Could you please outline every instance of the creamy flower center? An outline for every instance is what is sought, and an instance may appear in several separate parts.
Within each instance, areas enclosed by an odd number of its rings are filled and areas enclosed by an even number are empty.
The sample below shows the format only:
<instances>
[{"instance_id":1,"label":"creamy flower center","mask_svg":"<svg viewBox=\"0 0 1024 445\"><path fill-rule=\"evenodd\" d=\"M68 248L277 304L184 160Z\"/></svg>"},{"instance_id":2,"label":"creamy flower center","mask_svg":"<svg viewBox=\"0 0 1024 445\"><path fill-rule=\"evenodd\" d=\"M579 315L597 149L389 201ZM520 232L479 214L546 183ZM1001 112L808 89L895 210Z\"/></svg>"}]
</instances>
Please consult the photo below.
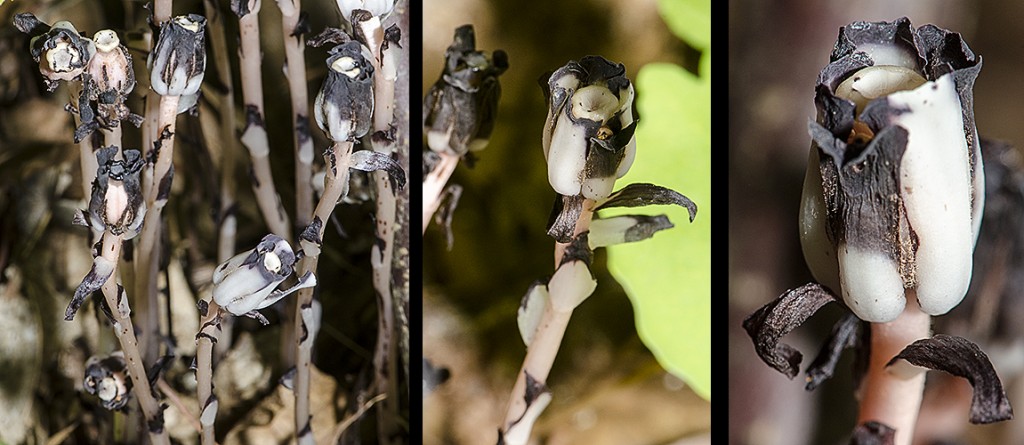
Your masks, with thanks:
<instances>
[{"instance_id":1,"label":"creamy flower center","mask_svg":"<svg viewBox=\"0 0 1024 445\"><path fill-rule=\"evenodd\" d=\"M337 72L345 75L350 78L354 78L359 75L361 71L353 57L340 57L331 64L332 69Z\"/></svg>"},{"instance_id":2,"label":"creamy flower center","mask_svg":"<svg viewBox=\"0 0 1024 445\"><path fill-rule=\"evenodd\" d=\"M277 254L273 252L267 252L264 257L264 264L265 268L275 273L279 272L282 266L281 261Z\"/></svg>"},{"instance_id":3,"label":"creamy flower center","mask_svg":"<svg viewBox=\"0 0 1024 445\"><path fill-rule=\"evenodd\" d=\"M67 42L61 41L56 44L54 48L46 52L46 58L49 68L55 72L65 72L73 70L72 65L78 63L80 56L78 51Z\"/></svg>"},{"instance_id":4,"label":"creamy flower center","mask_svg":"<svg viewBox=\"0 0 1024 445\"><path fill-rule=\"evenodd\" d=\"M607 87L595 85L591 85L578 90L573 96L573 115L577 118L583 118L598 122L604 122L615 114L619 107L619 100Z\"/></svg>"},{"instance_id":5,"label":"creamy flower center","mask_svg":"<svg viewBox=\"0 0 1024 445\"><path fill-rule=\"evenodd\" d=\"M109 52L117 48L120 44L119 38L115 32L111 30L101 30L94 34L93 39L98 50L102 52Z\"/></svg>"},{"instance_id":6,"label":"creamy flower center","mask_svg":"<svg viewBox=\"0 0 1024 445\"><path fill-rule=\"evenodd\" d=\"M186 16L179 16L174 19L175 23L187 30L194 33L199 32L199 22L192 20Z\"/></svg>"},{"instance_id":7,"label":"creamy flower center","mask_svg":"<svg viewBox=\"0 0 1024 445\"><path fill-rule=\"evenodd\" d=\"M863 68L842 82L836 89L836 96L853 101L856 105L856 111L858 115L862 112L864 108L871 100L897 92L915 89L925 83L926 79L914 70L903 66L883 65Z\"/></svg>"}]
</instances>

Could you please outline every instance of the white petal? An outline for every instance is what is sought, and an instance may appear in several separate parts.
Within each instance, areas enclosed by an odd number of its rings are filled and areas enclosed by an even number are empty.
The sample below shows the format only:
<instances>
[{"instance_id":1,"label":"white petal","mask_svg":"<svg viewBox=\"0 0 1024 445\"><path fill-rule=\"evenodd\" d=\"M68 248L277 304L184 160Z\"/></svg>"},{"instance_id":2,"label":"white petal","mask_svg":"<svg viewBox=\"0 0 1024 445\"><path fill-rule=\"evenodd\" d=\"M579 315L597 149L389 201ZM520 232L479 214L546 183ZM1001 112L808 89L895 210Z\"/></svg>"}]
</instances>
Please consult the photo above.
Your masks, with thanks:
<instances>
[{"instance_id":1,"label":"white petal","mask_svg":"<svg viewBox=\"0 0 1024 445\"><path fill-rule=\"evenodd\" d=\"M585 164L586 140L583 128L574 125L565 112L558 117L551 140L551 148L547 156L549 182L556 192L563 195L572 196L578 195L581 191L582 175Z\"/></svg>"},{"instance_id":2,"label":"white petal","mask_svg":"<svg viewBox=\"0 0 1024 445\"><path fill-rule=\"evenodd\" d=\"M841 242L838 251L838 260L843 298L849 308L862 320L875 323L892 321L902 313L906 303L904 286L895 261L888 257L885 253L861 249Z\"/></svg>"},{"instance_id":3,"label":"white petal","mask_svg":"<svg viewBox=\"0 0 1024 445\"><path fill-rule=\"evenodd\" d=\"M277 286L282 280L268 281L261 276L256 268L239 268L223 279L214 289L213 296L215 301L235 315L242 315L255 309Z\"/></svg>"},{"instance_id":4,"label":"white petal","mask_svg":"<svg viewBox=\"0 0 1024 445\"><path fill-rule=\"evenodd\" d=\"M871 57L874 62L874 66L887 65L917 70L917 55L901 47L891 44L874 44L869 43L857 45L857 51L866 53Z\"/></svg>"},{"instance_id":5,"label":"white petal","mask_svg":"<svg viewBox=\"0 0 1024 445\"><path fill-rule=\"evenodd\" d=\"M628 171L634 161L636 153L636 137L635 133L625 148L625 154L616 172L616 177L619 178L623 177ZM634 119L631 110L627 110L620 115L620 120L622 128L625 128L633 123ZM630 86L629 92L632 97L632 87Z\"/></svg>"},{"instance_id":6,"label":"white petal","mask_svg":"<svg viewBox=\"0 0 1024 445\"><path fill-rule=\"evenodd\" d=\"M800 240L805 261L810 271L817 282L828 287L838 294L842 291L839 278L839 267L835 248L826 233L827 221L820 173L818 148L811 146L801 200L799 224Z\"/></svg>"},{"instance_id":7,"label":"white petal","mask_svg":"<svg viewBox=\"0 0 1024 445\"><path fill-rule=\"evenodd\" d=\"M549 295L547 287L544 283L539 282L532 285L519 308L517 315L517 323L520 333L525 345L529 346L540 322L545 308L549 301Z\"/></svg>"},{"instance_id":8,"label":"white petal","mask_svg":"<svg viewBox=\"0 0 1024 445\"><path fill-rule=\"evenodd\" d=\"M591 249L624 243L626 232L637 223L637 219L627 216L595 219L591 222L588 239Z\"/></svg>"},{"instance_id":9,"label":"white petal","mask_svg":"<svg viewBox=\"0 0 1024 445\"><path fill-rule=\"evenodd\" d=\"M873 66L860 70L842 82L836 89L836 96L848 99L854 102L858 113L862 111L869 101L899 91L911 90L925 83L925 79L914 70L897 66Z\"/></svg>"},{"instance_id":10,"label":"white petal","mask_svg":"<svg viewBox=\"0 0 1024 445\"><path fill-rule=\"evenodd\" d=\"M583 261L577 260L561 264L548 283L549 293L552 307L559 311L571 311L591 295L596 288L596 281L592 276L587 266Z\"/></svg>"},{"instance_id":11,"label":"white petal","mask_svg":"<svg viewBox=\"0 0 1024 445\"><path fill-rule=\"evenodd\" d=\"M581 192L585 198L596 200L602 200L606 198L612 193L616 178L612 177L594 177L585 179L582 185Z\"/></svg>"},{"instance_id":12,"label":"white petal","mask_svg":"<svg viewBox=\"0 0 1024 445\"><path fill-rule=\"evenodd\" d=\"M892 94L888 99L894 107L910 110L896 116L893 123L907 129L909 133L907 149L901 164L901 192L907 212L907 218L919 241L916 259L917 293L922 310L931 315L939 315L947 312L958 304L965 295L971 278L974 235L972 222L970 166L960 101L950 73L915 90Z\"/></svg>"}]
</instances>

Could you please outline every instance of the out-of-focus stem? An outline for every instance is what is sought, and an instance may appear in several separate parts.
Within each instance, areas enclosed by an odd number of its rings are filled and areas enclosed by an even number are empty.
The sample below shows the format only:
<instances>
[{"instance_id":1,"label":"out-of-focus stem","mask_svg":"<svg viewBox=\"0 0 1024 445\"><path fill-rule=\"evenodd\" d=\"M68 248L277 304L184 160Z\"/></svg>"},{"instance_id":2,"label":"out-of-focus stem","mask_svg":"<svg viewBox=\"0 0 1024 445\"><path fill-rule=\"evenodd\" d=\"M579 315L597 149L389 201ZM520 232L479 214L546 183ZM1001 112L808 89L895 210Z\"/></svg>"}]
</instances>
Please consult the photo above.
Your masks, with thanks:
<instances>
[{"instance_id":1,"label":"out-of-focus stem","mask_svg":"<svg viewBox=\"0 0 1024 445\"><path fill-rule=\"evenodd\" d=\"M871 323L871 352L868 370L861 387L862 398L858 418L858 425L871 420L879 422L896 429L895 445L908 445L912 443L914 427L916 423L922 400L925 380L925 370L903 362L898 362L891 367L886 366L891 359L897 355L908 345L917 340L930 337L930 316L922 312L917 302L916 291L907 290L907 303L903 313L891 323Z\"/></svg>"},{"instance_id":2,"label":"out-of-focus stem","mask_svg":"<svg viewBox=\"0 0 1024 445\"><path fill-rule=\"evenodd\" d=\"M261 67L262 58L261 53L258 15L261 1L254 1L249 4L252 9L239 19L240 36L241 78L243 98L246 108L246 125L241 141L248 149L252 158L255 181L253 187L258 206L271 232L287 240L292 240L287 215L281 203L272 178L269 160L269 142L264 123L264 103Z\"/></svg>"},{"instance_id":3,"label":"out-of-focus stem","mask_svg":"<svg viewBox=\"0 0 1024 445\"><path fill-rule=\"evenodd\" d=\"M126 360L129 374L133 384L134 395L138 400L148 425L154 419L159 419L161 424L158 432L153 432L153 428L148 428L151 442L160 445L170 445L166 428L162 427L163 417L162 409L154 397L149 384L145 367L138 345L130 315L131 311L128 302L128 297L120 292L117 283L117 264L119 260L122 242L122 236L117 236L106 230L103 236L103 241L100 255L115 265L110 277L101 288L107 304L110 308L115 321L114 328L115 334L119 341Z\"/></svg>"},{"instance_id":4,"label":"out-of-focus stem","mask_svg":"<svg viewBox=\"0 0 1024 445\"><path fill-rule=\"evenodd\" d=\"M153 23L156 27L160 27L162 24L170 19L172 15L172 0L154 0L153 9Z\"/></svg>"},{"instance_id":5,"label":"out-of-focus stem","mask_svg":"<svg viewBox=\"0 0 1024 445\"><path fill-rule=\"evenodd\" d=\"M430 221L440 205L443 190L458 164L460 157L454 154L444 151L439 154L440 160L431 172L424 178L423 185L423 209L422 230L424 234Z\"/></svg>"},{"instance_id":6,"label":"out-of-focus stem","mask_svg":"<svg viewBox=\"0 0 1024 445\"><path fill-rule=\"evenodd\" d=\"M303 315L304 311L312 312L313 288L306 288L298 291L298 302L295 317L295 337L297 346L296 371L294 384L295 406L295 424L299 445L314 444L310 424L311 417L309 405L311 354L315 333L307 324ZM314 211L314 221L317 217L322 223L317 234L318 239L322 241L331 214L347 187L349 179L349 168L353 145L352 141L334 142L326 154L327 164L324 192ZM320 252L319 248L309 248L308 244L303 244L304 256L296 276L303 276L308 272L316 272ZM336 161L332 169L332 156Z\"/></svg>"},{"instance_id":7,"label":"out-of-focus stem","mask_svg":"<svg viewBox=\"0 0 1024 445\"><path fill-rule=\"evenodd\" d=\"M282 14L282 32L284 40L286 67L285 71L288 81L292 107L293 142L295 148L296 170L296 227L305 227L309 222L308 218L313 212L313 194L311 180L312 175L313 143L310 133L309 106L304 50L305 46L303 35L297 32L301 7L300 0L277 0L277 4Z\"/></svg>"},{"instance_id":8,"label":"out-of-focus stem","mask_svg":"<svg viewBox=\"0 0 1024 445\"><path fill-rule=\"evenodd\" d=\"M556 300L558 296L552 295L545 307L540 321L533 336L514 386L501 430L507 445L524 445L529 437L529 431L517 436L508 436L509 428L518 423L530 429L543 410L531 412L532 418L525 418L527 407L526 396L528 387L527 373L538 383L546 386L547 379L560 347L561 342L572 314L573 310L558 310L549 302ZM588 231L592 219L595 204L593 200L587 199L583 201L583 210L576 223L574 236ZM555 243L555 268L557 271L568 244Z\"/></svg>"}]
</instances>

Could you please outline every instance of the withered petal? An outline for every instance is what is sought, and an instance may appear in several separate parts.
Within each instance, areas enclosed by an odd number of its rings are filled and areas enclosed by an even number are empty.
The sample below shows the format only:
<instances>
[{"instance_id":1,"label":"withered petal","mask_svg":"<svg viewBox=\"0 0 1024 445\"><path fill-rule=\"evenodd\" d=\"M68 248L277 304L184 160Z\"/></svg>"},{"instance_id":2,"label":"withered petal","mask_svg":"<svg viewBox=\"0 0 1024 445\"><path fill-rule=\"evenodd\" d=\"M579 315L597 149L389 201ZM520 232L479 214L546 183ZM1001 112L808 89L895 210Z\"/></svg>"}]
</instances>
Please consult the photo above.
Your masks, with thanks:
<instances>
[{"instance_id":1,"label":"withered petal","mask_svg":"<svg viewBox=\"0 0 1024 445\"><path fill-rule=\"evenodd\" d=\"M452 230L452 223L454 212L458 205L463 190L462 186L455 184L451 184L445 188L440 199L441 201L438 211L435 215L435 222L442 227L445 232L447 241L447 246L449 251L453 248L454 236Z\"/></svg>"},{"instance_id":2,"label":"withered petal","mask_svg":"<svg viewBox=\"0 0 1024 445\"><path fill-rule=\"evenodd\" d=\"M896 430L882 423L875 421L869 421L857 426L854 430L850 442L851 445L893 445L895 437Z\"/></svg>"},{"instance_id":3,"label":"withered petal","mask_svg":"<svg viewBox=\"0 0 1024 445\"><path fill-rule=\"evenodd\" d=\"M753 341L758 356L767 364L792 379L798 374L802 354L791 346L780 342L781 338L802 324L822 307L829 303L838 300L832 291L820 284L812 282L797 288L789 290L779 297L756 311L743 321L743 326Z\"/></svg>"},{"instance_id":4,"label":"withered petal","mask_svg":"<svg viewBox=\"0 0 1024 445\"><path fill-rule=\"evenodd\" d=\"M367 172L380 171L387 171L393 190L399 190L405 186L406 182L406 175L401 165L386 154L369 150L362 150L352 153L352 164L351 168L358 170Z\"/></svg>"},{"instance_id":5,"label":"withered petal","mask_svg":"<svg viewBox=\"0 0 1024 445\"><path fill-rule=\"evenodd\" d=\"M914 365L944 372L967 379L974 389L971 407L970 423L985 424L1012 419L1013 412L1000 380L986 354L974 343L962 337L939 334L931 338L918 340L908 346L886 365L891 366L898 360L902 359Z\"/></svg>"},{"instance_id":6,"label":"withered petal","mask_svg":"<svg viewBox=\"0 0 1024 445\"><path fill-rule=\"evenodd\" d=\"M554 203L547 227L547 234L555 239L558 243L567 243L571 241L575 230L576 222L582 213L584 198L580 195L570 196L558 195L555 199Z\"/></svg>"},{"instance_id":7,"label":"withered petal","mask_svg":"<svg viewBox=\"0 0 1024 445\"><path fill-rule=\"evenodd\" d=\"M596 210L617 207L640 207L652 205L664 205L673 204L688 209L690 222L694 221L697 211L696 204L680 193L668 188L648 183L635 183L628 185L612 194L606 199L598 203Z\"/></svg>"},{"instance_id":8,"label":"withered petal","mask_svg":"<svg viewBox=\"0 0 1024 445\"><path fill-rule=\"evenodd\" d=\"M848 313L835 323L832 331L816 357L806 370L807 379L806 390L811 391L815 389L822 383L833 376L836 366L843 351L848 348L853 347L858 343L861 320L852 313Z\"/></svg>"}]
</instances>

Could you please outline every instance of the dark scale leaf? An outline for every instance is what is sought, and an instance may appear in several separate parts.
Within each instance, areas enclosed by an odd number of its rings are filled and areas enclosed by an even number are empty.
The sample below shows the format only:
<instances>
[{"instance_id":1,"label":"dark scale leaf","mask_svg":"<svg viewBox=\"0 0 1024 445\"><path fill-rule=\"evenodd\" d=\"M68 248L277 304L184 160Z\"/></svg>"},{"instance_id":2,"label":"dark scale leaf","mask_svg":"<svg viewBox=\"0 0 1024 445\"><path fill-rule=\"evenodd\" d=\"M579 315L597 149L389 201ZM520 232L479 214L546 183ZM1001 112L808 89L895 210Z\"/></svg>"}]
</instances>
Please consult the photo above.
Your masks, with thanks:
<instances>
[{"instance_id":1,"label":"dark scale leaf","mask_svg":"<svg viewBox=\"0 0 1024 445\"><path fill-rule=\"evenodd\" d=\"M767 364L792 379L798 374L802 354L793 347L780 342L781 338L802 324L822 307L837 299L829 289L818 283L809 283L798 288L789 290L775 300L762 307L744 320L743 326L753 341L757 354Z\"/></svg>"},{"instance_id":2,"label":"dark scale leaf","mask_svg":"<svg viewBox=\"0 0 1024 445\"><path fill-rule=\"evenodd\" d=\"M833 376L836 366L843 351L847 348L855 347L858 342L861 320L852 313L848 313L835 324L831 333L819 352L806 371L807 377L806 390L811 391L815 389L823 382Z\"/></svg>"},{"instance_id":3,"label":"dark scale leaf","mask_svg":"<svg viewBox=\"0 0 1024 445\"><path fill-rule=\"evenodd\" d=\"M547 228L547 234L555 239L558 243L567 243L571 241L575 230L576 223L582 213L584 197L580 195L570 196L558 195L555 200Z\"/></svg>"},{"instance_id":4,"label":"dark scale leaf","mask_svg":"<svg viewBox=\"0 0 1024 445\"><path fill-rule=\"evenodd\" d=\"M352 40L350 36L341 29L328 27L324 29L321 33L313 37L307 41L307 46L320 47L329 44L340 44Z\"/></svg>"},{"instance_id":5,"label":"dark scale leaf","mask_svg":"<svg viewBox=\"0 0 1024 445\"><path fill-rule=\"evenodd\" d=\"M114 270L114 264L102 257L98 257L94 261L89 273L83 279L77 288L70 303L66 310L65 317L65 321L71 321L74 317L86 297L90 295L101 288L104 283L110 278Z\"/></svg>"},{"instance_id":6,"label":"dark scale leaf","mask_svg":"<svg viewBox=\"0 0 1024 445\"><path fill-rule=\"evenodd\" d=\"M688 198L680 193L668 188L646 183L635 183L628 185L612 194L606 199L598 203L596 210L617 207L639 207L651 205L664 205L673 204L681 206L687 209L689 213L690 222L694 221L697 211L697 206Z\"/></svg>"},{"instance_id":7,"label":"dark scale leaf","mask_svg":"<svg viewBox=\"0 0 1024 445\"><path fill-rule=\"evenodd\" d=\"M574 237L565 249L562 259L559 265L574 261L583 261L588 267L592 265L593 259L593 252L589 246L589 232L584 232Z\"/></svg>"},{"instance_id":8,"label":"dark scale leaf","mask_svg":"<svg viewBox=\"0 0 1024 445\"><path fill-rule=\"evenodd\" d=\"M914 365L942 371L967 379L974 389L970 417L971 423L984 424L1007 420L1013 418L1013 412L1000 380L987 356L976 344L962 337L938 334L931 338L919 340L909 345L886 365L891 366L898 360L902 359Z\"/></svg>"},{"instance_id":9,"label":"dark scale leaf","mask_svg":"<svg viewBox=\"0 0 1024 445\"><path fill-rule=\"evenodd\" d=\"M455 209L456 209L463 190L462 186L455 184L451 184L445 188L440 199L442 200L438 211L435 215L435 222L442 227L445 232L447 241L447 247L449 251L453 248L454 240L454 235L452 231L452 222Z\"/></svg>"},{"instance_id":10,"label":"dark scale leaf","mask_svg":"<svg viewBox=\"0 0 1024 445\"><path fill-rule=\"evenodd\" d=\"M20 13L15 15L13 22L16 28L20 31L34 37L40 35L47 33L51 28L50 26L40 20L31 13Z\"/></svg>"},{"instance_id":11,"label":"dark scale leaf","mask_svg":"<svg viewBox=\"0 0 1024 445\"><path fill-rule=\"evenodd\" d=\"M854 430L850 441L850 445L893 445L895 437L896 430L882 423L874 421L869 421L857 426Z\"/></svg>"},{"instance_id":12,"label":"dark scale leaf","mask_svg":"<svg viewBox=\"0 0 1024 445\"><path fill-rule=\"evenodd\" d=\"M391 184L393 190L399 190L405 187L406 181L406 175L400 164L386 154L369 150L361 150L353 153L351 159L352 164L351 168L362 171L369 172L382 170L388 173Z\"/></svg>"}]
</instances>

